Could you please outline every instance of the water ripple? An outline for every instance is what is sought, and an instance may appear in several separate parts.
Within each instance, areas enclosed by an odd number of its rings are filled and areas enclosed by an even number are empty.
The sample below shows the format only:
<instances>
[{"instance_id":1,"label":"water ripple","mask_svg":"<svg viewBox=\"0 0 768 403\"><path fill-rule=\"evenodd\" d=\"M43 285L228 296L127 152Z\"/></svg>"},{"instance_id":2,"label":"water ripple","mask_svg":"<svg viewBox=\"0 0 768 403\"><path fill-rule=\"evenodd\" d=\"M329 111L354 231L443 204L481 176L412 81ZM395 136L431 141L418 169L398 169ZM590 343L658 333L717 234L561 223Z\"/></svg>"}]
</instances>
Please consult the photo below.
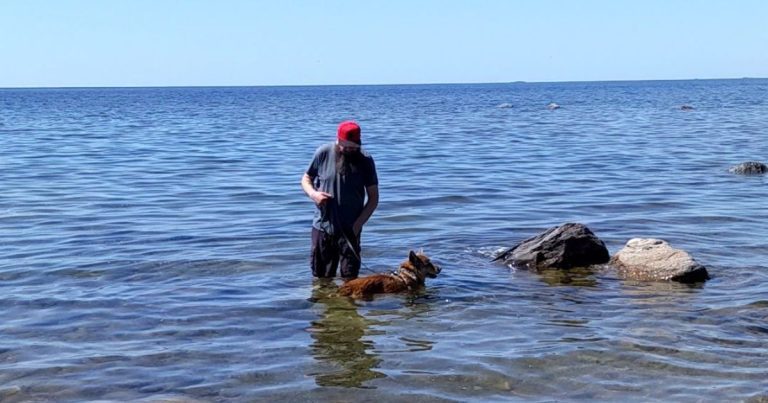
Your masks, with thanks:
<instances>
[{"instance_id":1,"label":"water ripple","mask_svg":"<svg viewBox=\"0 0 768 403\"><path fill-rule=\"evenodd\" d=\"M768 305L766 177L729 175L729 165L768 156L766 80L339 87L79 89L0 89L0 179L5 187L0 203L0 304L5 315L0 327L0 401L59 401L329 401L355 399L365 401L633 400L648 401L743 400L765 396ZM336 295L337 283L312 281L308 265L309 231L313 209L298 183L317 145L331 140L338 120L356 118L364 127L365 146L375 157L380 179L381 205L363 233L363 259L376 272L395 269L411 250L424 249L444 270L422 290L357 302ZM499 251L555 225L572 221L586 223L614 253L632 237L658 237L686 250L710 270L713 280L694 286L623 281L608 267L582 271L534 273L489 262ZM544 107L555 100L562 108L551 112ZM695 105L692 113L678 110L682 103Z\"/></svg>"}]
</instances>

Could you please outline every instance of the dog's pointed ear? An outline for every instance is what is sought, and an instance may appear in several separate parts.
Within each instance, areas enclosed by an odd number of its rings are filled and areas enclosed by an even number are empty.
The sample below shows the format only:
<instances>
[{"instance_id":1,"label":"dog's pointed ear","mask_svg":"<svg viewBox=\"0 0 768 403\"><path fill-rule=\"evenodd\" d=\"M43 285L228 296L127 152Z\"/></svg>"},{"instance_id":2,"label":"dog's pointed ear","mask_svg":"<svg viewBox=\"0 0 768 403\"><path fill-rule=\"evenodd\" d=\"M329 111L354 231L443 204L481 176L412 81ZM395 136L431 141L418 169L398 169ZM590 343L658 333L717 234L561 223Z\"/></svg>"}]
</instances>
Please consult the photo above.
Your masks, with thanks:
<instances>
[{"instance_id":1,"label":"dog's pointed ear","mask_svg":"<svg viewBox=\"0 0 768 403\"><path fill-rule=\"evenodd\" d=\"M416 254L412 249L409 253L409 261L415 264L420 262Z\"/></svg>"}]
</instances>

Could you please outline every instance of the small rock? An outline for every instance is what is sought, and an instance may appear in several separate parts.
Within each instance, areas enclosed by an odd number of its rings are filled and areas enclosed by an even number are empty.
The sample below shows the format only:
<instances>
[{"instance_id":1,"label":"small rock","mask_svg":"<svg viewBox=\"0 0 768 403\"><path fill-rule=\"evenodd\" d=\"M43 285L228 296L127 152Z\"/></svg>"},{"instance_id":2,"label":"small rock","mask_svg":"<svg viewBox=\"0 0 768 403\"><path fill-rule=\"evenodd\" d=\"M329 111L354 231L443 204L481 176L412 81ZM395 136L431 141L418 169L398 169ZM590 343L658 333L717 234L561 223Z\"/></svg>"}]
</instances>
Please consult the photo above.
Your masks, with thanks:
<instances>
[{"instance_id":1,"label":"small rock","mask_svg":"<svg viewBox=\"0 0 768 403\"><path fill-rule=\"evenodd\" d=\"M707 269L694 260L687 252L673 248L664 240L649 238L635 238L628 241L624 248L618 252L612 257L611 262L617 269L620 275L626 279L646 281L676 281L686 283L699 282L709 280Z\"/></svg>"},{"instance_id":2,"label":"small rock","mask_svg":"<svg viewBox=\"0 0 768 403\"><path fill-rule=\"evenodd\" d=\"M685 111L691 111L695 109L695 108L689 105L682 105L680 108L680 110Z\"/></svg>"},{"instance_id":3,"label":"small rock","mask_svg":"<svg viewBox=\"0 0 768 403\"><path fill-rule=\"evenodd\" d=\"M768 166L760 162L753 161L749 161L730 167L728 171L731 173L738 174L750 175L757 174L765 174L768 170Z\"/></svg>"},{"instance_id":4,"label":"small rock","mask_svg":"<svg viewBox=\"0 0 768 403\"><path fill-rule=\"evenodd\" d=\"M744 401L747 403L768 403L768 394L761 394L750 397L750 398Z\"/></svg>"},{"instance_id":5,"label":"small rock","mask_svg":"<svg viewBox=\"0 0 768 403\"><path fill-rule=\"evenodd\" d=\"M21 387L14 385L12 386L5 387L1 389L0 390L0 400L5 400L13 396L18 395L22 391Z\"/></svg>"},{"instance_id":6,"label":"small rock","mask_svg":"<svg viewBox=\"0 0 768 403\"><path fill-rule=\"evenodd\" d=\"M546 108L550 110L555 110L561 108L561 106L553 102L547 105Z\"/></svg>"},{"instance_id":7,"label":"small rock","mask_svg":"<svg viewBox=\"0 0 768 403\"><path fill-rule=\"evenodd\" d=\"M496 107L503 109L509 108L513 108L513 105L510 103L504 103L500 104Z\"/></svg>"}]
</instances>

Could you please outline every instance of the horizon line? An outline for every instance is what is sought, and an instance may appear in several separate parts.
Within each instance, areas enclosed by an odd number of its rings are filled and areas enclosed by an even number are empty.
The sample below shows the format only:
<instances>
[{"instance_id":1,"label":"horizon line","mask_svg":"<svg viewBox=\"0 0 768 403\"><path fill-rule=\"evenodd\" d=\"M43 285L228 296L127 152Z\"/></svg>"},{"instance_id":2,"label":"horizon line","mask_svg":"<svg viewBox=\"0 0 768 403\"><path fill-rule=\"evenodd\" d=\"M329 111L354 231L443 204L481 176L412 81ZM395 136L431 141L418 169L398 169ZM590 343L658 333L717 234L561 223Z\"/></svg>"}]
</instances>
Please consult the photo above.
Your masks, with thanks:
<instances>
[{"instance_id":1,"label":"horizon line","mask_svg":"<svg viewBox=\"0 0 768 403\"><path fill-rule=\"evenodd\" d=\"M527 81L523 80L490 82L445 82L423 83L376 83L354 84L269 84L251 85L247 84L239 85L124 85L93 85L71 86L0 86L1 90L12 89L130 89L153 88L257 88L296 87L336 87L367 86L424 86L447 85L478 85L511 84L567 84L571 83L642 82L673 81L696 81L757 80L768 79L768 77L746 77L710 78L647 79L620 79L598 80L574 80L552 81Z\"/></svg>"}]
</instances>

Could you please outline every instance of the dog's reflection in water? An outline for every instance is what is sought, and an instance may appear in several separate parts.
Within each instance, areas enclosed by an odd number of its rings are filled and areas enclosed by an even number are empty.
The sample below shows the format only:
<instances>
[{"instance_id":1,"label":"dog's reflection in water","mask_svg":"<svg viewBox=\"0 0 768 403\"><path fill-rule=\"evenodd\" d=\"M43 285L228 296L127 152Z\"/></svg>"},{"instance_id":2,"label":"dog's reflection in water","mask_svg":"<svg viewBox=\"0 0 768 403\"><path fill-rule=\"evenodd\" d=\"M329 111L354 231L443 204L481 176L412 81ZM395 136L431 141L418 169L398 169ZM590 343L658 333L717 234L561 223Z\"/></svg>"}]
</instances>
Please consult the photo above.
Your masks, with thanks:
<instances>
[{"instance_id":1,"label":"dog's reflection in water","mask_svg":"<svg viewBox=\"0 0 768 403\"><path fill-rule=\"evenodd\" d=\"M359 314L353 301L338 294L338 288L332 279L314 279L313 284L312 295L309 300L315 303L315 308L319 310L319 318L311 322L308 330L314 341L310 347L312 355L320 364L318 370L311 374L319 386L364 387L364 382L386 376L374 370L382 360L372 352L374 342L362 339L368 331L368 327L376 322L365 318Z\"/></svg>"}]
</instances>

